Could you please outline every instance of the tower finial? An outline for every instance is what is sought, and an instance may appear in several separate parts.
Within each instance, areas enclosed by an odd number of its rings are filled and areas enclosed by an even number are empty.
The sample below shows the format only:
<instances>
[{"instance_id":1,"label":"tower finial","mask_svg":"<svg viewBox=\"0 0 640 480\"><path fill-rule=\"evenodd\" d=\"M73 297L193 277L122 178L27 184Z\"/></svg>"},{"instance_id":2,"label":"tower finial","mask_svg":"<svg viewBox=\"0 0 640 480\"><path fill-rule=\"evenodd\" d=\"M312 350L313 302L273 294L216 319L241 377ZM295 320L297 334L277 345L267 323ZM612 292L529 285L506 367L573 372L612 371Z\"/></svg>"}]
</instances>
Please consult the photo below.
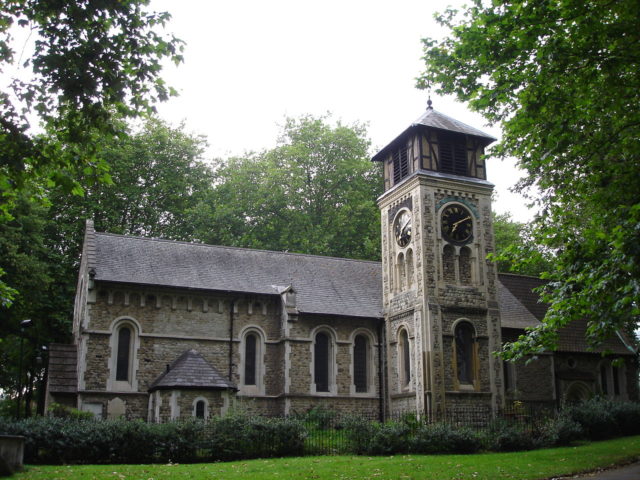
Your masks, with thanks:
<instances>
[{"instance_id":1,"label":"tower finial","mask_svg":"<svg viewBox=\"0 0 640 480\"><path fill-rule=\"evenodd\" d=\"M429 95L427 103L428 107L427 105L427 110L433 110L432 103L433 103L430 97L430 95Z\"/></svg>"}]
</instances>

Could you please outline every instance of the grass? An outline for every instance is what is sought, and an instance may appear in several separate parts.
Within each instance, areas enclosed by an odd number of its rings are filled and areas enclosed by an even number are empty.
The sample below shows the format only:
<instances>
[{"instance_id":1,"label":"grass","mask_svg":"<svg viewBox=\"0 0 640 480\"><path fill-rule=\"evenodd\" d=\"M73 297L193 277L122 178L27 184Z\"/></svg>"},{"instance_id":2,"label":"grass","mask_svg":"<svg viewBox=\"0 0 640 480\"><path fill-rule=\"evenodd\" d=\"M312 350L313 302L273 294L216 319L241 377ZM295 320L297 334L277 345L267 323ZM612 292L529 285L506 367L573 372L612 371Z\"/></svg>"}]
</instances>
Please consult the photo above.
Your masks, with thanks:
<instances>
[{"instance_id":1,"label":"grass","mask_svg":"<svg viewBox=\"0 0 640 480\"><path fill-rule=\"evenodd\" d=\"M271 479L329 479L344 480L359 479L384 480L388 479L455 480L496 480L501 479L536 480L588 471L636 460L640 457L640 436L634 436L576 446L523 452L468 455L401 455L386 457L329 456L256 460L221 463L170 465L93 465L71 466L29 466L26 471L14 476L14 480L83 480L100 479L129 480L202 479L212 480L221 479L229 480L250 478L254 480Z\"/></svg>"}]
</instances>

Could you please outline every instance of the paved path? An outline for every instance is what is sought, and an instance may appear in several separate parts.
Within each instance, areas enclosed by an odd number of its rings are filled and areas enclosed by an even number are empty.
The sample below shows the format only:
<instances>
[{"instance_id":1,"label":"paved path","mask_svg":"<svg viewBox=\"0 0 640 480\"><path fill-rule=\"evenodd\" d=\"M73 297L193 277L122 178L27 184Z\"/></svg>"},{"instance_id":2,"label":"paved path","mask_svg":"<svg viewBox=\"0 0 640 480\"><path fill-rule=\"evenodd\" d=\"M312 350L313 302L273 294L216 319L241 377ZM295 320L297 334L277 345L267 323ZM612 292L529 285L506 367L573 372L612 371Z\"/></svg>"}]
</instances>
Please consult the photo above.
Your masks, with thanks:
<instances>
[{"instance_id":1,"label":"paved path","mask_svg":"<svg viewBox=\"0 0 640 480\"><path fill-rule=\"evenodd\" d=\"M560 477L564 480L619 480L640 480L640 463L634 463L625 466L610 470L595 472L574 477Z\"/></svg>"}]
</instances>

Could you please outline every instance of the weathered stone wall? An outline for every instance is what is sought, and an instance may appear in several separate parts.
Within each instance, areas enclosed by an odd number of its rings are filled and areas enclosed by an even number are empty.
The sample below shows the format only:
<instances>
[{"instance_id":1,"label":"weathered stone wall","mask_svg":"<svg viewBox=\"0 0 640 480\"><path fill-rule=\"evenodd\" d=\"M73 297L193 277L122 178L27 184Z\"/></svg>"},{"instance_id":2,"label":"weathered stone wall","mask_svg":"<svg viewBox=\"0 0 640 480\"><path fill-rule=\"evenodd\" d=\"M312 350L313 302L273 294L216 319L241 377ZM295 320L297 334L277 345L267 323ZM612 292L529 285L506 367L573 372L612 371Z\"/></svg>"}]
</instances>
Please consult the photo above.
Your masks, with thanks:
<instances>
[{"instance_id":1,"label":"weathered stone wall","mask_svg":"<svg viewBox=\"0 0 640 480\"><path fill-rule=\"evenodd\" d=\"M379 397L377 321L370 319L300 317L296 322L288 322L290 336L283 338L281 303L278 297L210 295L165 288L156 289L99 285L95 302L88 305L88 327L81 333L87 342L86 367L83 372L84 392L92 395L93 402L106 402L115 395L132 395L113 386L109 392L110 360L113 354L111 345L114 326L121 320L129 321L136 327L137 337L135 353L137 392L146 401L127 404L127 415L143 418L147 416L147 390L172 362L188 349L195 349L226 378L229 371L229 329L233 308L232 363L232 380L239 386L241 379L243 337L247 329L259 330L263 339L263 393L239 391L242 402L252 412L272 415L285 413L285 382L289 382L289 392L297 398L310 395L312 390L312 370L313 332L320 326L331 333L335 363L333 373L335 387L334 392L317 394L320 402L328 397L353 397L353 401L340 400L341 405L361 405L360 410L369 408L372 399ZM366 394L352 394L353 374L352 369L354 332L365 332L370 340L370 391ZM160 417L170 415L169 401L163 392ZM192 395L183 392L180 397L182 417L186 415L183 403L192 401ZM316 400L304 397L307 404L312 405ZM192 404L187 411L192 414Z\"/></svg>"}]
</instances>

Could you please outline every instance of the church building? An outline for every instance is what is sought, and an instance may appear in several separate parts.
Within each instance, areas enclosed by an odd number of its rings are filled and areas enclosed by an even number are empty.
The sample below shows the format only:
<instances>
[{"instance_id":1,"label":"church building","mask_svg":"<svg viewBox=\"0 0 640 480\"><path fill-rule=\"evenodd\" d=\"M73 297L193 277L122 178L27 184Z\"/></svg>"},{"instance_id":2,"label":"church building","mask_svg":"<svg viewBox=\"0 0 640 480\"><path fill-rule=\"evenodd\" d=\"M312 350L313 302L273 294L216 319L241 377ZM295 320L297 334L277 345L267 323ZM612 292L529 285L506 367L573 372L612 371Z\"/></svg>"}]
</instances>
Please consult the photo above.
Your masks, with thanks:
<instances>
[{"instance_id":1,"label":"church building","mask_svg":"<svg viewBox=\"0 0 640 480\"><path fill-rule=\"evenodd\" d=\"M301 414L316 406L380 417L407 412L436 416L464 408L483 408L493 412L516 400L553 406L598 395L623 400L638 399L636 352L622 333L606 341L599 350L590 351L585 341L586 322L575 322L561 331L557 351L541 354L527 363L504 363L492 353L543 319L546 310L535 290L543 282L533 277L497 273L495 265L486 258L494 249L491 204L492 184L487 181L484 150L495 138L434 110L430 104L425 113L371 159L383 165L384 191L378 201L381 213L381 262L376 262L189 243L95 232L92 221L87 222L74 310L73 345L51 345L46 399L90 411L100 418L127 417L155 421L191 417L207 418L237 408L250 413L273 415Z\"/></svg>"}]
</instances>

